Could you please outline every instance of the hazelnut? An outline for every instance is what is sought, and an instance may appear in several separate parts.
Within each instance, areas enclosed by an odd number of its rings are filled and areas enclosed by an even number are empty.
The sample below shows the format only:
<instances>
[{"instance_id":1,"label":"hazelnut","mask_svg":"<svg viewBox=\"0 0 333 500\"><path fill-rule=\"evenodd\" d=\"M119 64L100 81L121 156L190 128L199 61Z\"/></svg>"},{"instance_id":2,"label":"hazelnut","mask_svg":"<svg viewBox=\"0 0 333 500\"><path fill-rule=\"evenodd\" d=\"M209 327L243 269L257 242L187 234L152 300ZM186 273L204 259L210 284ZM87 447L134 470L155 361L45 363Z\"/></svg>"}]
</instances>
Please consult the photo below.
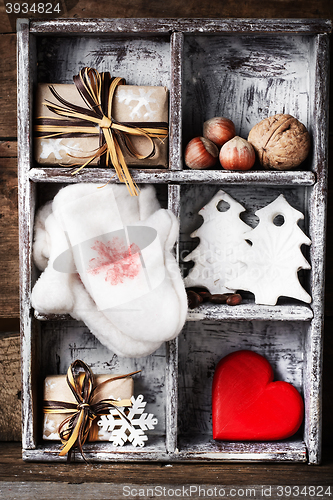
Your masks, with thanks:
<instances>
[{"instance_id":1,"label":"hazelnut","mask_svg":"<svg viewBox=\"0 0 333 500\"><path fill-rule=\"evenodd\" d=\"M219 147L220 147L236 135L234 123L230 119L223 117L214 117L204 122L203 127L203 136L211 141Z\"/></svg>"},{"instance_id":2,"label":"hazelnut","mask_svg":"<svg viewBox=\"0 0 333 500\"><path fill-rule=\"evenodd\" d=\"M251 130L248 137L248 141L252 144L257 154L261 165L266 169L288 170L296 167L302 163L308 155L310 148L310 136L305 126L295 118L288 114L276 114L265 119L255 125Z\"/></svg>"},{"instance_id":3,"label":"hazelnut","mask_svg":"<svg viewBox=\"0 0 333 500\"><path fill-rule=\"evenodd\" d=\"M219 157L222 167L227 170L248 170L254 165L255 159L255 153L253 148L251 144L247 141L239 136L236 136L230 140L223 145L220 151Z\"/></svg>"},{"instance_id":4,"label":"hazelnut","mask_svg":"<svg viewBox=\"0 0 333 500\"><path fill-rule=\"evenodd\" d=\"M186 147L185 152L185 163L189 168L196 169L203 169L211 167L215 165L219 154L219 150L215 144L209 140L203 137L196 137L189 142Z\"/></svg>"}]
</instances>

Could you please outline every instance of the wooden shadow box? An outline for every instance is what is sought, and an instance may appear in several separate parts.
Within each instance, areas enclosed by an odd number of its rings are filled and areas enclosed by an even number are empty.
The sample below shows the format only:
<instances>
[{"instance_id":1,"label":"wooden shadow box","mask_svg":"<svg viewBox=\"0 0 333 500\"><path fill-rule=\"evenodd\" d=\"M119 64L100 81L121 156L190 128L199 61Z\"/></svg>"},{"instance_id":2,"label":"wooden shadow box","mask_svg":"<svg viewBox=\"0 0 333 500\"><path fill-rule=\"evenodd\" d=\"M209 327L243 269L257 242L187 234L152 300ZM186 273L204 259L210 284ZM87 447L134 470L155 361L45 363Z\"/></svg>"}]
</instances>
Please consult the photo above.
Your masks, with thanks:
<instances>
[{"instance_id":1,"label":"wooden shadow box","mask_svg":"<svg viewBox=\"0 0 333 500\"><path fill-rule=\"evenodd\" d=\"M148 411L156 415L159 422L144 448L136 448L131 445L118 448L107 442L91 443L84 446L87 458L93 461L281 461L319 463L321 458L321 411L324 275L326 212L328 122L328 67L330 22L325 20L197 19L115 19L30 21L18 20L18 157L20 237L23 434L23 459L58 461L59 444L42 441L42 390L44 377L54 374L65 374L70 363L78 357L93 367L94 373L125 372L142 369L142 374L135 382L135 392L145 394ZM204 305L189 313L185 327L177 339L166 344L152 355L142 359L119 358L100 344L84 325L66 317L41 316L31 308L30 293L38 274L31 259L34 213L39 206L52 198L63 185L80 182L108 182L111 170L85 167L79 175L73 176L68 168L59 166L42 168L35 163L33 152L33 113L35 88L39 82L70 83L83 65L126 78L128 84L167 86L170 94L169 113L169 168L161 170L133 169L132 174L138 184L155 184L162 206L171 208L180 220L179 251L182 268L181 253L193 244L189 235L201 222L196 213L219 189L223 189L252 212L272 201L282 192L292 206L304 213L303 230L313 241L306 254L312 268L299 278L312 298L310 305L295 300L279 299L277 306L258 306L250 295L239 307ZM276 379L293 383L305 400L305 420L299 432L290 439L276 442L225 442L212 440L211 387L215 365L225 354L242 348L253 349L268 358L274 368ZM244 173L215 170L196 171L188 169L183 162L184 147L191 138L202 134L202 122L213 116L227 116L234 121L238 135L246 138L253 125L268 116L278 113L288 113L298 118L309 130L312 141L311 153L297 171L267 171L256 168Z\"/></svg>"}]
</instances>

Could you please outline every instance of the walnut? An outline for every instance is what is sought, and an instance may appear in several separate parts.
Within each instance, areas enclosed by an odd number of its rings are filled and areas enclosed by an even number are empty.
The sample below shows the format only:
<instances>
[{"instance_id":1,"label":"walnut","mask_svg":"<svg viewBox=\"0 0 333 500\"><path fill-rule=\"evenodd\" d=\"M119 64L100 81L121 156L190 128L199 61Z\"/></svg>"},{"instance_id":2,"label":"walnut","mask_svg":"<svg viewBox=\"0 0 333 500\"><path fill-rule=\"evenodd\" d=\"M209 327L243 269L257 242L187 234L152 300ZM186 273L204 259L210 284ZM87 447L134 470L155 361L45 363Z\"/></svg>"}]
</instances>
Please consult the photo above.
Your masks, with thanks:
<instances>
[{"instance_id":1,"label":"walnut","mask_svg":"<svg viewBox=\"0 0 333 500\"><path fill-rule=\"evenodd\" d=\"M310 136L305 126L295 118L288 114L276 114L265 119L255 125L251 130L248 137L248 141L252 144L258 156L261 165L266 169L288 170L296 167L302 163L306 158L310 149Z\"/></svg>"}]
</instances>

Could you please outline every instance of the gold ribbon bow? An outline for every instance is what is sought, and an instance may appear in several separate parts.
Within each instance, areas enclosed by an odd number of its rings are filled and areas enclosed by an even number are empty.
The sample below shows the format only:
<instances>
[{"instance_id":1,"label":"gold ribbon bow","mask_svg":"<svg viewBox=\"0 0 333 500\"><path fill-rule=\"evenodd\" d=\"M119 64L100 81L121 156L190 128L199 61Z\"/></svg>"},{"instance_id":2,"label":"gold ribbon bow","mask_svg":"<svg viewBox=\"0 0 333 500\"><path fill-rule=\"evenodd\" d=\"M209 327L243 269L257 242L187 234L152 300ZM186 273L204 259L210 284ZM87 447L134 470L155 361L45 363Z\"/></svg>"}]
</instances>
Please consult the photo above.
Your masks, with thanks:
<instances>
[{"instance_id":1,"label":"gold ribbon bow","mask_svg":"<svg viewBox=\"0 0 333 500\"><path fill-rule=\"evenodd\" d=\"M60 104L56 104L49 101L42 102L51 112L68 119L59 119L55 117L37 117L35 128L38 137L50 138L59 136L66 137L80 137L96 135L96 125L100 131L100 147L91 155L87 156L88 160L73 173L74 175L97 158L104 160L107 167L113 165L120 182L125 183L131 195L138 195L138 189L132 178L127 166L120 144L128 150L131 155L139 159L145 159L155 155L155 146L153 138L166 138L168 134L168 125L163 122L155 122L148 126L144 123L120 123L112 118L112 103L117 86L127 84L123 78L112 78L108 72L100 73L92 68L85 67L73 78L75 85L83 100L88 105L89 109L75 105L67 101L58 94L51 85L49 89ZM130 139L129 135L143 136L147 138L151 145L151 151L146 155L139 154L134 147Z\"/></svg>"},{"instance_id":2,"label":"gold ribbon bow","mask_svg":"<svg viewBox=\"0 0 333 500\"><path fill-rule=\"evenodd\" d=\"M73 449L78 448L85 461L82 447L87 439L93 421L101 415L108 415L110 409L121 407L129 407L133 405L130 399L123 399L119 401L111 399L99 399L99 394L106 385L115 380L125 378L140 372L138 371L123 375L117 376L109 379L94 387L93 386L93 374L89 367L81 360L77 360L72 363L68 369L66 379L69 386L76 400L76 403L63 401L44 401L44 413L56 413L61 414L68 413L69 415L60 425L58 430L61 441L63 445L59 454L61 456L68 454L68 462L71 458L71 453ZM125 415L118 410L121 417L127 419Z\"/></svg>"}]
</instances>

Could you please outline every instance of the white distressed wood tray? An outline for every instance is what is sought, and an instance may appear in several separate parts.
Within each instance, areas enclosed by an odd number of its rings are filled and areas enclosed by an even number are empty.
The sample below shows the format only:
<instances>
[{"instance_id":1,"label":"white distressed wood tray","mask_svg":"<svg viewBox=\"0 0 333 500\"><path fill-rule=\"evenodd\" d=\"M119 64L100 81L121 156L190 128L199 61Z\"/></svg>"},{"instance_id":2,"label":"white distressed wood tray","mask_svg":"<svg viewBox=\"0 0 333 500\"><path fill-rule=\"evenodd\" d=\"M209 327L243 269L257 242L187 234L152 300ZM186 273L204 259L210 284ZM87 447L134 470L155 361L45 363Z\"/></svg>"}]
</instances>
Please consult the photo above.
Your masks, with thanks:
<instances>
[{"instance_id":1,"label":"white distressed wood tray","mask_svg":"<svg viewBox=\"0 0 333 500\"><path fill-rule=\"evenodd\" d=\"M65 372L75 358L83 359L98 373L144 370L135 383L136 392L146 394L147 410L158 417L159 423L145 447L138 449L128 446L116 448L108 442L85 445L86 457L93 461L145 460L172 461L188 460L247 461L306 461L319 464L321 455L321 417L322 353L328 118L328 66L330 22L325 20L150 19L73 20L60 19L48 21L19 20L17 33L18 45L18 154L20 237L23 433L22 440L24 460L64 460L58 457L59 445L43 442L41 428L43 379L47 375ZM72 176L66 167L41 168L34 162L32 142L33 96L37 82L69 83L82 66L88 66L126 78L128 84L167 86L170 91L169 170L132 169L136 183L152 183L156 185L162 205L172 209L180 219L179 254L194 247L189 235L200 223L197 211L221 188L253 212L283 193L291 204L305 214L303 229L313 241L306 255L313 269L300 278L313 299L310 306L296 301L280 300L277 306L257 306L250 297L239 307L205 305L189 313L185 328L177 340L168 343L148 358L133 360L119 358L100 344L83 324L61 317L40 317L31 310L30 292L37 275L31 259L34 214L37 207L54 196L61 186L76 182L102 182L110 180L110 169L87 168L78 176ZM211 425L211 384L216 363L227 353L242 348L251 348L264 355L272 364L277 378L293 383L305 399L305 421L300 431L291 439L279 442L213 442ZM252 171L241 173L216 170L191 172L183 164L183 148L191 138L200 134L203 121L212 116L220 115L232 118L240 135L246 138L251 127L266 116L282 112L291 113L307 126L313 141L312 153L299 171Z\"/></svg>"}]
</instances>

